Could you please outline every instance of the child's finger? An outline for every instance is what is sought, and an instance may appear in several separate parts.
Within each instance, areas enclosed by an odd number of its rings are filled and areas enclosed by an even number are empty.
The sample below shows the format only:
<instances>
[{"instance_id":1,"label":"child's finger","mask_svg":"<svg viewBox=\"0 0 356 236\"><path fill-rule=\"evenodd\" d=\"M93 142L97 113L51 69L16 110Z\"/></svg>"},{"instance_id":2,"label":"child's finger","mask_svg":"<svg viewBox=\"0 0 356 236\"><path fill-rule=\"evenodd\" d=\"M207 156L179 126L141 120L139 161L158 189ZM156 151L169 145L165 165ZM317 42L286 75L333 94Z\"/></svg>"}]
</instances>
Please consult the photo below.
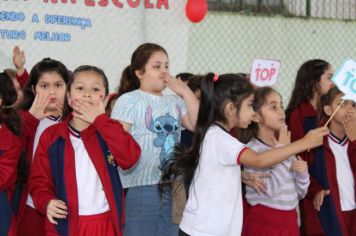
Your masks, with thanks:
<instances>
[{"instance_id":1,"label":"child's finger","mask_svg":"<svg viewBox=\"0 0 356 236\"><path fill-rule=\"evenodd\" d=\"M274 137L271 138L273 138L272 143L273 141L274 145L277 145L278 144L278 140Z\"/></svg>"},{"instance_id":2,"label":"child's finger","mask_svg":"<svg viewBox=\"0 0 356 236\"><path fill-rule=\"evenodd\" d=\"M53 217L61 219L65 219L67 214L65 214L67 213L61 210L57 209L54 211L48 211L48 215L49 214Z\"/></svg>"},{"instance_id":3,"label":"child's finger","mask_svg":"<svg viewBox=\"0 0 356 236\"><path fill-rule=\"evenodd\" d=\"M58 224L53 218L53 216L52 216L48 214L47 213L47 217L50 222L51 223L57 225Z\"/></svg>"},{"instance_id":4,"label":"child's finger","mask_svg":"<svg viewBox=\"0 0 356 236\"><path fill-rule=\"evenodd\" d=\"M67 208L66 203L60 200L58 200L55 202L55 206L58 208L65 210L67 210Z\"/></svg>"},{"instance_id":5,"label":"child's finger","mask_svg":"<svg viewBox=\"0 0 356 236\"><path fill-rule=\"evenodd\" d=\"M318 133L323 136L325 136L329 134L329 129L326 127L320 127L322 128L318 128Z\"/></svg>"},{"instance_id":6,"label":"child's finger","mask_svg":"<svg viewBox=\"0 0 356 236\"><path fill-rule=\"evenodd\" d=\"M83 111L83 104L81 102L77 101L73 101L72 106L73 110L75 110L77 112L82 113Z\"/></svg>"},{"instance_id":7,"label":"child's finger","mask_svg":"<svg viewBox=\"0 0 356 236\"><path fill-rule=\"evenodd\" d=\"M265 192L267 190L265 184L262 182L258 182L257 181L256 186L259 191L259 193Z\"/></svg>"},{"instance_id":8,"label":"child's finger","mask_svg":"<svg viewBox=\"0 0 356 236\"><path fill-rule=\"evenodd\" d=\"M33 104L36 104L38 101L38 94L36 94L34 98Z\"/></svg>"},{"instance_id":9,"label":"child's finger","mask_svg":"<svg viewBox=\"0 0 356 236\"><path fill-rule=\"evenodd\" d=\"M44 100L43 107L44 111L46 109L50 102L50 98L49 93L45 98Z\"/></svg>"},{"instance_id":10,"label":"child's finger","mask_svg":"<svg viewBox=\"0 0 356 236\"><path fill-rule=\"evenodd\" d=\"M314 200L313 202L314 208L315 209L318 211L320 211L320 205L321 207L320 200L319 193Z\"/></svg>"},{"instance_id":11,"label":"child's finger","mask_svg":"<svg viewBox=\"0 0 356 236\"><path fill-rule=\"evenodd\" d=\"M84 121L88 121L85 119L88 117L80 113L76 112L74 112L73 115L73 117L77 118Z\"/></svg>"},{"instance_id":12,"label":"child's finger","mask_svg":"<svg viewBox=\"0 0 356 236\"><path fill-rule=\"evenodd\" d=\"M49 98L49 94L47 93L41 92L43 91L37 91L39 92L35 95L38 96L38 100L39 104L43 104L47 98L48 96Z\"/></svg>"},{"instance_id":13,"label":"child's finger","mask_svg":"<svg viewBox=\"0 0 356 236\"><path fill-rule=\"evenodd\" d=\"M263 192L257 187L259 186L254 186L254 188L258 195L259 195Z\"/></svg>"},{"instance_id":14,"label":"child's finger","mask_svg":"<svg viewBox=\"0 0 356 236\"><path fill-rule=\"evenodd\" d=\"M66 218L67 212L68 211L62 210L59 208L57 208L55 212L57 218Z\"/></svg>"},{"instance_id":15,"label":"child's finger","mask_svg":"<svg viewBox=\"0 0 356 236\"><path fill-rule=\"evenodd\" d=\"M62 219L66 219L66 215L59 214L55 213L51 213L51 215L53 218Z\"/></svg>"},{"instance_id":16,"label":"child's finger","mask_svg":"<svg viewBox=\"0 0 356 236\"><path fill-rule=\"evenodd\" d=\"M258 178L263 179L264 178L268 178L272 176L268 173L260 172L262 173L257 173Z\"/></svg>"},{"instance_id":17,"label":"child's finger","mask_svg":"<svg viewBox=\"0 0 356 236\"><path fill-rule=\"evenodd\" d=\"M38 93L39 97L38 104L40 104L40 105L44 107L42 108L46 108L50 101L50 95L45 93L40 93L42 92Z\"/></svg>"}]
</instances>

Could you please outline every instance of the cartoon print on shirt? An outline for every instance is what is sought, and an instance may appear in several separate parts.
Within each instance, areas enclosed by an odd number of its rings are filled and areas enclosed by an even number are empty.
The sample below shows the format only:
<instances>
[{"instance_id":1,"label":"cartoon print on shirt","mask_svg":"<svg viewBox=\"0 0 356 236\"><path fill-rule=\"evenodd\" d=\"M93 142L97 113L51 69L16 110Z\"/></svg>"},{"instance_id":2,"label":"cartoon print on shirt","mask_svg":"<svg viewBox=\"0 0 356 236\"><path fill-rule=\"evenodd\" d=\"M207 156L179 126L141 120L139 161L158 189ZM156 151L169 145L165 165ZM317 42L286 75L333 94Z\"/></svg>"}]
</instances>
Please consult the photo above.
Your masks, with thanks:
<instances>
[{"instance_id":1,"label":"cartoon print on shirt","mask_svg":"<svg viewBox=\"0 0 356 236\"><path fill-rule=\"evenodd\" d=\"M177 107L178 113L178 120L176 119L168 113L153 119L152 113L152 109L149 105L146 110L145 117L145 122L146 126L149 130L157 135L153 142L153 146L161 148L159 159L160 159L160 164L159 168L162 169L166 166L170 164L170 155L174 149L175 144L178 143L178 139L180 132L180 125L181 113L179 107Z\"/></svg>"}]
</instances>

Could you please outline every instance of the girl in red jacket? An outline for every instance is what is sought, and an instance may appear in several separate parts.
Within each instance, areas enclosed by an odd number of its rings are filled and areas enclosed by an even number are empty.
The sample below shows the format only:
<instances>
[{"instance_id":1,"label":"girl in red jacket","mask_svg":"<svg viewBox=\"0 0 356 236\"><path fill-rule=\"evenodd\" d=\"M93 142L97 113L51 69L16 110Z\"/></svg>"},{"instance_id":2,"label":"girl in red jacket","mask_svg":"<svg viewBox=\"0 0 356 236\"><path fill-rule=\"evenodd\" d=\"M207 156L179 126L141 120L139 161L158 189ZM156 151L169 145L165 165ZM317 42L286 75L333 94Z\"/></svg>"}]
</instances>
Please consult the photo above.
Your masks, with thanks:
<instances>
[{"instance_id":1,"label":"girl in red jacket","mask_svg":"<svg viewBox=\"0 0 356 236\"><path fill-rule=\"evenodd\" d=\"M23 123L22 133L21 137L22 147L26 154L26 163L30 166L37 146L39 138L44 130L48 127L61 121L61 117L63 112L63 107L69 75L67 68L60 62L49 58L45 58L34 66L31 70L29 79L23 89L24 95L23 100L19 107L22 109L21 115ZM28 231L37 236L42 236L45 234L44 227L44 217L36 209L33 203L32 198L28 193L28 187L25 183L21 188L21 195L20 199L16 199L18 203L14 205L18 208L16 216L18 220L18 235L28 236ZM24 171L19 175L23 178Z\"/></svg>"},{"instance_id":2,"label":"girl in red jacket","mask_svg":"<svg viewBox=\"0 0 356 236\"><path fill-rule=\"evenodd\" d=\"M321 95L326 94L333 85L330 79L333 74L333 67L327 62L320 59L315 59L304 62L298 70L290 101L286 110L286 119L288 128L291 132L291 137L292 141L302 138L308 131L317 127L317 105ZM302 235L319 236L323 235L322 231L315 213L313 210L312 203L309 199L306 198L301 201L300 207L301 213L301 231ZM298 155L310 165L311 152L306 151ZM314 182L313 177L309 181Z\"/></svg>"},{"instance_id":3,"label":"girl in red jacket","mask_svg":"<svg viewBox=\"0 0 356 236\"><path fill-rule=\"evenodd\" d=\"M13 212L11 206L11 200L15 187L17 168L18 161L20 156L20 138L19 140L20 130L19 117L13 107L15 105L17 98L17 92L10 77L4 73L0 73L0 236L12 236L16 235L16 230Z\"/></svg>"},{"instance_id":4,"label":"girl in red jacket","mask_svg":"<svg viewBox=\"0 0 356 236\"><path fill-rule=\"evenodd\" d=\"M33 197L35 207L46 216L45 230L47 235L68 235L85 236L89 235L122 236L123 206L123 190L117 168L128 169L136 163L140 155L140 147L118 121L111 120L105 113L105 98L108 94L108 81L103 71L95 66L81 66L74 71L69 84L68 102L73 110L72 115L65 121L47 128L41 136L31 169L30 180L30 192Z\"/></svg>"},{"instance_id":5,"label":"girl in red jacket","mask_svg":"<svg viewBox=\"0 0 356 236\"><path fill-rule=\"evenodd\" d=\"M356 235L356 203L355 192L356 162L356 106L355 102L346 100L332 119L329 125L330 134L324 138L323 146L316 149L313 160L310 167L310 173L316 181L312 182L309 189L308 197L312 199L314 208L318 214L319 220L325 235L330 236L338 235L339 236L352 236ZM324 124L334 112L342 101L343 94L334 86L326 95L321 97L320 113L322 118Z\"/></svg>"}]
</instances>

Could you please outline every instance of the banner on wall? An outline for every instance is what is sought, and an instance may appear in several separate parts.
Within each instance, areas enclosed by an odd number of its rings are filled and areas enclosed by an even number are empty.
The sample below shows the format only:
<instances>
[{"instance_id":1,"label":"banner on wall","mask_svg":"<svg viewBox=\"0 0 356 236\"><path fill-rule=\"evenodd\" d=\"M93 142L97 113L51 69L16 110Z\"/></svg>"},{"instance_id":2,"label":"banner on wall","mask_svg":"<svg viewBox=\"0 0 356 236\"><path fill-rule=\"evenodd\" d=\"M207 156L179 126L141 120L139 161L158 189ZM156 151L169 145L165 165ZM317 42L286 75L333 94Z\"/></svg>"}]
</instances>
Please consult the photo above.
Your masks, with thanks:
<instances>
[{"instance_id":1,"label":"banner on wall","mask_svg":"<svg viewBox=\"0 0 356 236\"><path fill-rule=\"evenodd\" d=\"M171 65L172 73L184 71L185 67L188 38L188 22L185 17L184 11L185 1L181 0L43 0L39 1L13 0L0 0L0 70L12 66L12 48L17 45L25 51L27 60L26 67L30 68L37 62L46 56L62 61L69 69L73 70L80 65L91 64L103 68L109 78L112 91L118 83L121 72L129 63L131 55L137 46L144 42L152 42L160 44L168 51L169 57L175 59Z\"/></svg>"}]
</instances>

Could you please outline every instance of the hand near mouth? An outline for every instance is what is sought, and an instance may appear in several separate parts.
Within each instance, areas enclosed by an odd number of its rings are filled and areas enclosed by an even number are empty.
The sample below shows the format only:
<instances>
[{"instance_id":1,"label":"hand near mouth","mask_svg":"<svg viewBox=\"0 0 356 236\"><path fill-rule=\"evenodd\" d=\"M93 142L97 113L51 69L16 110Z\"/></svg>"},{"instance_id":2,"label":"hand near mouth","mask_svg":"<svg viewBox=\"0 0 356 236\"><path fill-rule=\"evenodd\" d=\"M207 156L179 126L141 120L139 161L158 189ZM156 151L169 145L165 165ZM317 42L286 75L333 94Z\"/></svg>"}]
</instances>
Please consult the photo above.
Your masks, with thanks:
<instances>
[{"instance_id":1,"label":"hand near mouth","mask_svg":"<svg viewBox=\"0 0 356 236\"><path fill-rule=\"evenodd\" d=\"M48 110L48 106L53 98L50 98L50 95L42 92L38 92L36 95L31 107L29 111L36 119L40 120L44 118L45 117L53 115L53 116L57 116L62 114L63 109L64 105L63 106L63 101L58 101L55 97L56 103L56 109L50 110Z\"/></svg>"},{"instance_id":2,"label":"hand near mouth","mask_svg":"<svg viewBox=\"0 0 356 236\"><path fill-rule=\"evenodd\" d=\"M90 98L86 100L81 100L77 99L73 100L71 105L73 109L73 117L77 118L89 123L93 123L97 116L101 115L101 114L105 113L105 103L107 98L103 101L104 100L96 101L92 99L94 98Z\"/></svg>"},{"instance_id":3,"label":"hand near mouth","mask_svg":"<svg viewBox=\"0 0 356 236\"><path fill-rule=\"evenodd\" d=\"M274 141L277 146L279 144L286 145L291 143L291 133L292 132L288 131L288 128L286 124L284 124L279 131L278 138L278 140L274 139L276 140Z\"/></svg>"}]
</instances>

